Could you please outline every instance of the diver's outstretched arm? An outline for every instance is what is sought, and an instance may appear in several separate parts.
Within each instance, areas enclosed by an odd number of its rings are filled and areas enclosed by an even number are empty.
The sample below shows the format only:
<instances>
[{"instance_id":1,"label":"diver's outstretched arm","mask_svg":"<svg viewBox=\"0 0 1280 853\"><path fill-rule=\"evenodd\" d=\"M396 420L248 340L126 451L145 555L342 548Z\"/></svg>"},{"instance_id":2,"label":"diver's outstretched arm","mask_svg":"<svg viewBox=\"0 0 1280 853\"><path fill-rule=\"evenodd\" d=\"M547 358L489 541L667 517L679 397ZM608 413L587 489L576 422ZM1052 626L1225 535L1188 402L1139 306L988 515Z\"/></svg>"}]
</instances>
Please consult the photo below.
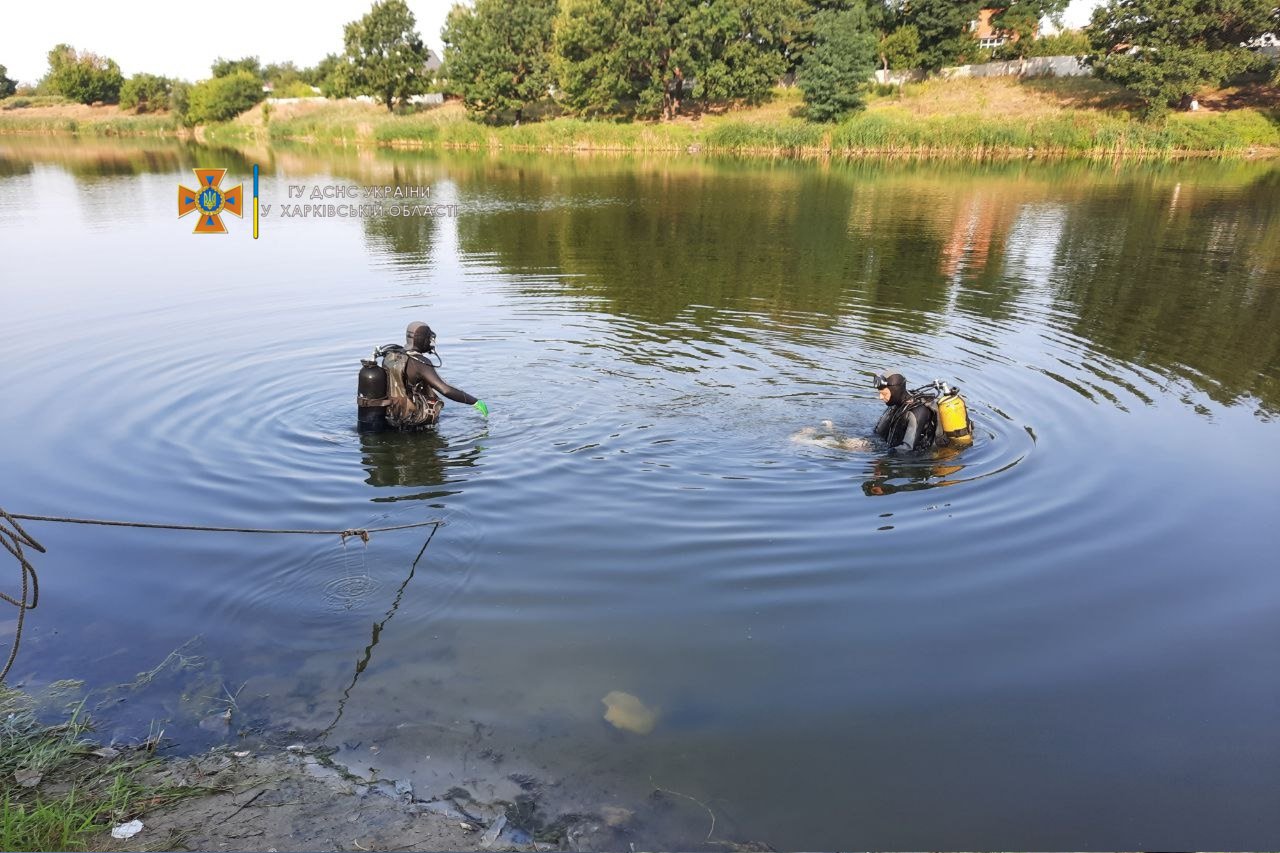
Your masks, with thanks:
<instances>
[{"instance_id":1,"label":"diver's outstretched arm","mask_svg":"<svg viewBox=\"0 0 1280 853\"><path fill-rule=\"evenodd\" d=\"M455 402L470 405L476 404L478 399L462 390L452 386L442 379L432 365L418 358L412 358L409 362L408 372L410 381L422 381L439 394Z\"/></svg>"}]
</instances>

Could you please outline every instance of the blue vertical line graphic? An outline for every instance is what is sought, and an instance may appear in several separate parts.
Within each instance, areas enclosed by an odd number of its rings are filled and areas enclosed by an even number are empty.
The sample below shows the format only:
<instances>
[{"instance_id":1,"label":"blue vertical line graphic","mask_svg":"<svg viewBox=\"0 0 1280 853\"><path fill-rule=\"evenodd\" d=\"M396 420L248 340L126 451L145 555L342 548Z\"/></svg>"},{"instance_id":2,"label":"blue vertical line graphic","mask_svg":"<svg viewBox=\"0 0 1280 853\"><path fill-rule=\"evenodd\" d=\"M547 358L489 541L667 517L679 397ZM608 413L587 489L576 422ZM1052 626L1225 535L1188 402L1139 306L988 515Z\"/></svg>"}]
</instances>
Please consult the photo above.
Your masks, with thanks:
<instances>
[{"instance_id":1,"label":"blue vertical line graphic","mask_svg":"<svg viewBox=\"0 0 1280 853\"><path fill-rule=\"evenodd\" d=\"M259 166L254 163L253 170L253 238L256 240L259 236Z\"/></svg>"}]
</instances>

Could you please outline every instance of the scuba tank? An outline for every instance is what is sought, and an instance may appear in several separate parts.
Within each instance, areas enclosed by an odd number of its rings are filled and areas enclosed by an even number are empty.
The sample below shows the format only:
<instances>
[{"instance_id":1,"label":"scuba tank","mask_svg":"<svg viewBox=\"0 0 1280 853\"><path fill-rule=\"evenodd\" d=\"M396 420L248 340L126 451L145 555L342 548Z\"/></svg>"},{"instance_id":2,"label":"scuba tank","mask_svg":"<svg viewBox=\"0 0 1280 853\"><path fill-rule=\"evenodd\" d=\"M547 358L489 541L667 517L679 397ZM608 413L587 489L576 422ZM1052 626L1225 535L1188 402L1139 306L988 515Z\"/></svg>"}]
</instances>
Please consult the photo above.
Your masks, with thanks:
<instances>
[{"instance_id":1,"label":"scuba tank","mask_svg":"<svg viewBox=\"0 0 1280 853\"><path fill-rule=\"evenodd\" d=\"M947 439L951 442L963 446L972 443L973 431L972 424L967 414L967 407L958 389L949 387L944 383L940 383L940 395L937 401L937 406L939 425Z\"/></svg>"},{"instance_id":2,"label":"scuba tank","mask_svg":"<svg viewBox=\"0 0 1280 853\"><path fill-rule=\"evenodd\" d=\"M378 364L377 359L381 354L380 350L375 352L372 359L362 359L357 386L358 427L363 430L377 431L386 428L386 407L391 403L388 395L389 381L386 369Z\"/></svg>"}]
</instances>

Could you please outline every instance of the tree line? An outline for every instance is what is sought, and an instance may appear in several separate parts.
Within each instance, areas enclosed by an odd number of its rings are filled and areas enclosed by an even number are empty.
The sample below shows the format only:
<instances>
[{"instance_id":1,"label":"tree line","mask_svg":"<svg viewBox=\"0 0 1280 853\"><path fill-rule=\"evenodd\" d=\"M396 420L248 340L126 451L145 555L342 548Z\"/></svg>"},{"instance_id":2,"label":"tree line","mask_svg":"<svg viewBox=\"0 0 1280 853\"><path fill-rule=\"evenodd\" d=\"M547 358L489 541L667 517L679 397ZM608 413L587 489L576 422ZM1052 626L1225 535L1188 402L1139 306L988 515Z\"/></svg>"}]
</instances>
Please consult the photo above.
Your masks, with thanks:
<instances>
[{"instance_id":1,"label":"tree line","mask_svg":"<svg viewBox=\"0 0 1280 853\"><path fill-rule=\"evenodd\" d=\"M320 93L327 97L373 96L390 108L423 91L431 84L433 75L427 68L429 52L416 30L415 19L404 0L380 0L364 17L344 25L344 52L328 55L313 67L299 67L292 61L264 64L255 56L237 59L217 58L210 67L211 77L195 83L150 73L138 73L126 79L113 59L61 43L47 53L48 71L32 89L22 92L0 64L0 98L12 96L56 96L81 103L115 104L140 112L173 111L189 125L228 120L264 100L268 91L275 97L310 97Z\"/></svg>"},{"instance_id":2,"label":"tree line","mask_svg":"<svg viewBox=\"0 0 1280 853\"><path fill-rule=\"evenodd\" d=\"M390 109L433 87L459 96L470 114L490 122L515 122L552 113L599 118L667 119L721 105L760 103L781 80L795 80L804 94L806 116L814 121L835 121L862 107L873 69L935 71L947 65L1044 55L1078 54L1091 64L1096 75L1134 91L1152 117L1190 101L1197 88L1264 71L1266 60L1255 48L1263 35L1280 33L1280 8L1274 0L1105 0L1084 32L1067 31L1042 39L1039 31L1045 19L1059 24L1069 0L644 0L480 0L452 7L443 29L444 67L438 74L428 68L428 53L405 0L378 0L366 15L343 26L343 50L306 69L289 62L261 65L256 57L214 61L209 79L193 84L146 73L125 80L114 60L59 44L49 54L49 70L35 90L87 103L102 101L141 111L172 108L190 124L225 120L263 100L266 85L278 96L321 94L336 98L368 94ZM995 50L982 48L971 30L982 9L990 10L990 24L1006 38ZM0 65L0 98L15 89Z\"/></svg>"},{"instance_id":3,"label":"tree line","mask_svg":"<svg viewBox=\"0 0 1280 853\"><path fill-rule=\"evenodd\" d=\"M1127 88L1142 100L1147 116L1158 117L1174 105L1187 106L1198 88L1268 71L1269 59L1256 49L1265 35L1280 35L1280 8L1274 0L1108 0L1097 8L1084 32L1060 30L1067 0L665 0L478 0L452 8L443 31L446 81L472 113L491 121L518 121L548 103L558 111L588 117L666 118L718 104L753 103L766 99L780 79L794 78L804 93L807 117L831 122L861 108L873 69L934 71L949 65L1053 55L1079 55L1098 76ZM983 9L1004 42L989 51L974 38L972 27ZM1045 39L1039 32L1046 19L1059 31Z\"/></svg>"}]
</instances>

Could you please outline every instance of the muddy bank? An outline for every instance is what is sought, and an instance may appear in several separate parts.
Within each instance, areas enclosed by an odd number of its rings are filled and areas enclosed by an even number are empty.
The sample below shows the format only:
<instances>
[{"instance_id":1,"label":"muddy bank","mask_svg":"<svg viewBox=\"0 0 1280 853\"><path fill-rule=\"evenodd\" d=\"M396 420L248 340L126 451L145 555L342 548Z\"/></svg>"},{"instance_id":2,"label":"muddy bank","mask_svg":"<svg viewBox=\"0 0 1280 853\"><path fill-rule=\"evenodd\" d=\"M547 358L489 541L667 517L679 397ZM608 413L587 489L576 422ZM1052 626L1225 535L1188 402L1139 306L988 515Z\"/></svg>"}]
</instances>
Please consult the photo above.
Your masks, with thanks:
<instances>
[{"instance_id":1,"label":"muddy bank","mask_svg":"<svg viewBox=\"0 0 1280 853\"><path fill-rule=\"evenodd\" d=\"M690 811L706 808L676 792L656 790L645 802L631 808L603 802L596 810L552 815L543 813L540 782L523 776L506 779L507 792L495 791L503 782L483 782L484 791L457 786L442 792L416 792L409 784L362 778L297 744L283 751L260 753L224 746L196 756L167 759L148 772L145 783L201 790L200 794L140 814L141 829L129 839L115 839L105 830L90 848L110 851L201 850L288 851L446 850L485 851L613 850L673 848L719 850L768 850L764 844L732 842L711 837L712 814L705 810L698 819L709 828L706 835L692 833L686 823Z\"/></svg>"}]
</instances>

